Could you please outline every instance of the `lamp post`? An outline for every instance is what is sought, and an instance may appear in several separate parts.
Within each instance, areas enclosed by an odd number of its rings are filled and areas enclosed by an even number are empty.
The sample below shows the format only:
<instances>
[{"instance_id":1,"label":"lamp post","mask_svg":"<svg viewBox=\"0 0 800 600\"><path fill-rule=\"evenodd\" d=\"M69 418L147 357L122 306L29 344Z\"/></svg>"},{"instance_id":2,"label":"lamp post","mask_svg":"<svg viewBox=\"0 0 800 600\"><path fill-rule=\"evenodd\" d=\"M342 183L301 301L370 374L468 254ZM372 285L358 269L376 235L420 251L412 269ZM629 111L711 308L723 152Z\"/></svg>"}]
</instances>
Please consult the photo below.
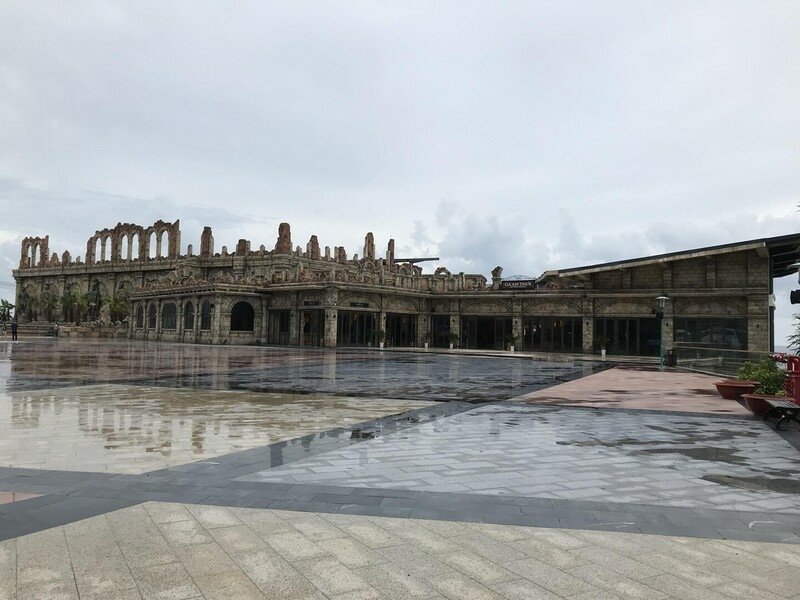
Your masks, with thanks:
<instances>
[{"instance_id":1,"label":"lamp post","mask_svg":"<svg viewBox=\"0 0 800 600\"><path fill-rule=\"evenodd\" d=\"M664 316L664 310L666 305L666 301L670 298L662 294L655 299L658 303L657 317L659 321L660 334L659 343L659 354L660 358L659 367L662 372L664 369L664 330L663 326Z\"/></svg>"}]
</instances>

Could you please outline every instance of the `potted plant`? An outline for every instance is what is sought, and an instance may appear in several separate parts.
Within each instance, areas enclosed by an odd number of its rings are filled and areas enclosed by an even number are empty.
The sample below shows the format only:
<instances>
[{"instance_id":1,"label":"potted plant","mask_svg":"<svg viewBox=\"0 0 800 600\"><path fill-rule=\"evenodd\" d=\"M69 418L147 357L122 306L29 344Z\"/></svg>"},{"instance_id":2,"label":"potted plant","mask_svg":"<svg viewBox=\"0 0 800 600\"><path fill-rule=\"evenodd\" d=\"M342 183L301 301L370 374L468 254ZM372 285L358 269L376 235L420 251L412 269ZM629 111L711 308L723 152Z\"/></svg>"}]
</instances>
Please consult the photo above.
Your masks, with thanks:
<instances>
[{"instance_id":1,"label":"potted plant","mask_svg":"<svg viewBox=\"0 0 800 600\"><path fill-rule=\"evenodd\" d=\"M386 336L386 332L384 330L380 330L376 332L376 336L379 344L379 348L383 349Z\"/></svg>"},{"instance_id":2,"label":"potted plant","mask_svg":"<svg viewBox=\"0 0 800 600\"><path fill-rule=\"evenodd\" d=\"M450 333L448 337L449 341L449 345L450 349L454 348L455 344L457 344L459 340L459 335L455 333Z\"/></svg>"},{"instance_id":3,"label":"potted plant","mask_svg":"<svg viewBox=\"0 0 800 600\"><path fill-rule=\"evenodd\" d=\"M515 350L515 346L517 338L516 336L512 335L507 335L505 338L505 342L510 352L514 352Z\"/></svg>"},{"instance_id":4,"label":"potted plant","mask_svg":"<svg viewBox=\"0 0 800 600\"><path fill-rule=\"evenodd\" d=\"M770 407L763 401L766 399L785 396L784 382L786 373L769 357L756 362L747 362L739 370L738 374L741 382L755 383L753 393L743 393L742 396L751 412L758 416L762 416Z\"/></svg>"},{"instance_id":5,"label":"potted plant","mask_svg":"<svg viewBox=\"0 0 800 600\"><path fill-rule=\"evenodd\" d=\"M596 348L600 349L601 357L605 360L607 350L607 346L610 344L611 340L610 338L604 335L600 335L595 337L594 343Z\"/></svg>"},{"instance_id":6,"label":"potted plant","mask_svg":"<svg viewBox=\"0 0 800 600\"><path fill-rule=\"evenodd\" d=\"M422 337L424 343L424 347L426 350L429 348L429 344L433 336L434 335L430 332L425 332Z\"/></svg>"}]
</instances>

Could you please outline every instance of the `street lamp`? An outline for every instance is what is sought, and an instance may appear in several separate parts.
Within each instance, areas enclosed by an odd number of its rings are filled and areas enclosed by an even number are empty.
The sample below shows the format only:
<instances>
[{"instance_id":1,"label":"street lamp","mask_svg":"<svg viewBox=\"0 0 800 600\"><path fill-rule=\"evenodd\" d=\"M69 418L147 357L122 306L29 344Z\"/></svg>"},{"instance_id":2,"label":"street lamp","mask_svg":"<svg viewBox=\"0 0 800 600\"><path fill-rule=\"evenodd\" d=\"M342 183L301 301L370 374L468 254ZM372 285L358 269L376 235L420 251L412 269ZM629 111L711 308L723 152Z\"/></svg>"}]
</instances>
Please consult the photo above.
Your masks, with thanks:
<instances>
[{"instance_id":1,"label":"street lamp","mask_svg":"<svg viewBox=\"0 0 800 600\"><path fill-rule=\"evenodd\" d=\"M658 302L657 318L659 319L660 335L659 352L660 360L659 367L662 372L664 369L664 329L663 325L664 319L664 311L668 297L663 294L654 299Z\"/></svg>"}]
</instances>

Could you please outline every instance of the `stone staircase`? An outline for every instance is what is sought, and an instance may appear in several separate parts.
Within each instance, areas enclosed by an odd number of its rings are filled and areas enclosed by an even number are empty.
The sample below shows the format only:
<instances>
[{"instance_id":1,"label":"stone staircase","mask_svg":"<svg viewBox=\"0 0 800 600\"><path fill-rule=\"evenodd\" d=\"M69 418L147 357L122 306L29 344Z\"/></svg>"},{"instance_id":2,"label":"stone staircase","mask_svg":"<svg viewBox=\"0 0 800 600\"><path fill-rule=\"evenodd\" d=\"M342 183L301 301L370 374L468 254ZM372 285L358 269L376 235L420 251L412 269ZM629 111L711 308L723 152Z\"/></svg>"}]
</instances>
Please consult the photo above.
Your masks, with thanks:
<instances>
[{"instance_id":1,"label":"stone staircase","mask_svg":"<svg viewBox=\"0 0 800 600\"><path fill-rule=\"evenodd\" d=\"M52 335L53 326L53 322L33 322L31 323L19 323L18 328L18 336L20 339L28 337L43 337L48 335ZM6 324L6 328L7 336L10 336L10 324Z\"/></svg>"}]
</instances>

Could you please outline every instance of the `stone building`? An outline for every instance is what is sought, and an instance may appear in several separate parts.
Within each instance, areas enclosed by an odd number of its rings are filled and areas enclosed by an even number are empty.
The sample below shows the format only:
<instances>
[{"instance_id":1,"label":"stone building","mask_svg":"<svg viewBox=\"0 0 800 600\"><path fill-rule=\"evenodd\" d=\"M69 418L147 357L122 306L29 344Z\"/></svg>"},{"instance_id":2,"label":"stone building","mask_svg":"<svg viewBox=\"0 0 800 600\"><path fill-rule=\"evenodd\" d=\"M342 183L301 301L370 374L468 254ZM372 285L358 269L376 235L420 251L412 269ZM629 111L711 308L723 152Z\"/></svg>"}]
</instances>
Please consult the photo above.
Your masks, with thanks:
<instances>
[{"instance_id":1,"label":"stone building","mask_svg":"<svg viewBox=\"0 0 800 600\"><path fill-rule=\"evenodd\" d=\"M478 274L452 273L442 266L427 274L410 259L396 259L392 239L383 256L377 256L372 233L367 234L362 255L348 256L343 247L321 248L315 235L304 246L294 246L289 224L281 224L274 247L253 249L249 241L240 239L234 250L216 249L211 227L203 229L199 251L181 253L180 224L160 221L147 228L125 223L95 233L88 241L84 260L49 252L49 237L28 237L22 241L20 267L13 272L17 285L17 313L20 320L46 318L43 309L59 320L73 320L76 300L92 320L126 320L130 338L212 344L269 344L330 347L375 345L384 335L387 346L446 346L452 341L461 347L501 349L513 342L519 350L590 353L605 345L611 354L657 355L661 328L655 297L668 296L663 316L664 343L667 348L678 342L705 347L766 351L772 349L772 280L790 272L800 235L762 239L583 267L546 272L536 279L503 279L500 266L493 271L491 281ZM112 314L122 306L128 316Z\"/></svg>"}]
</instances>

